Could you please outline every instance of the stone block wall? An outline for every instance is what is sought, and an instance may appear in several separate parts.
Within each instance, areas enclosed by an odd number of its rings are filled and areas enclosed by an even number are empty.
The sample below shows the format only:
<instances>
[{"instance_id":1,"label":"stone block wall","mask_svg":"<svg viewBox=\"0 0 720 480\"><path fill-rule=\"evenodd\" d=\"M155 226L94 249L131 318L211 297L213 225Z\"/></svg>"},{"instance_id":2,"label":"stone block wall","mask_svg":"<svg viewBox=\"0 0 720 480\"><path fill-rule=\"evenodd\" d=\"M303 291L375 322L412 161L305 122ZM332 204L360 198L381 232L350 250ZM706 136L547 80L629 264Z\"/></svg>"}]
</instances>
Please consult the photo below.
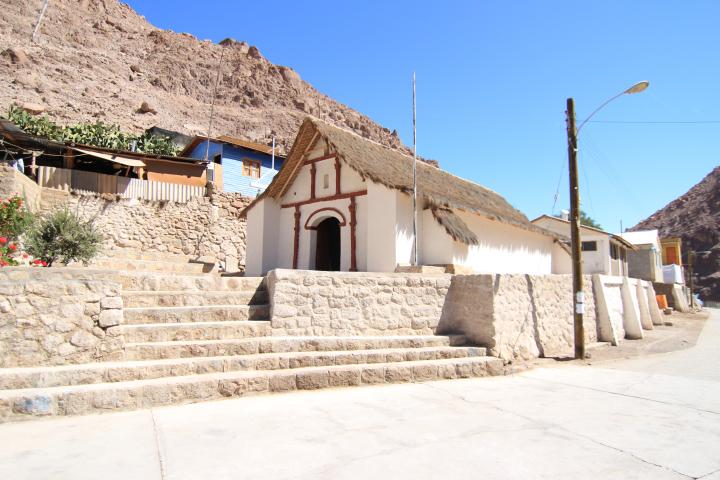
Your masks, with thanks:
<instances>
[{"instance_id":1,"label":"stone block wall","mask_svg":"<svg viewBox=\"0 0 720 480\"><path fill-rule=\"evenodd\" d=\"M662 324L661 314L657 304L652 283L647 281L625 277L598 275L593 275L593 280L597 311L598 335L600 341L610 342L614 345L618 345L623 339L640 339L644 337L644 330L651 330L656 325Z\"/></svg>"},{"instance_id":2,"label":"stone block wall","mask_svg":"<svg viewBox=\"0 0 720 480\"><path fill-rule=\"evenodd\" d=\"M296 335L429 335L435 332L439 323L451 276L443 274L435 275L379 273L298 271L280 269L269 272L266 282L271 302L271 320L274 333Z\"/></svg>"},{"instance_id":3,"label":"stone block wall","mask_svg":"<svg viewBox=\"0 0 720 480\"><path fill-rule=\"evenodd\" d=\"M8 197L12 195L17 194L25 198L28 208L33 212L38 210L40 202L40 187L29 178L16 169L0 163L0 198Z\"/></svg>"},{"instance_id":4,"label":"stone block wall","mask_svg":"<svg viewBox=\"0 0 720 480\"><path fill-rule=\"evenodd\" d=\"M110 274L87 269L4 267L0 272L0 367L26 367L91 362L103 360L121 360L124 356L124 340L120 327L123 319L121 285Z\"/></svg>"},{"instance_id":5,"label":"stone block wall","mask_svg":"<svg viewBox=\"0 0 720 480\"><path fill-rule=\"evenodd\" d=\"M507 360L572 355L574 338L572 298L572 279L570 275L469 275L453 277L443 312L438 333L460 333L466 335L471 342L488 348L490 354ZM586 309L584 318L586 342L593 342L597 340L594 297L592 291L591 279L588 275L585 279Z\"/></svg>"},{"instance_id":6,"label":"stone block wall","mask_svg":"<svg viewBox=\"0 0 720 480\"><path fill-rule=\"evenodd\" d=\"M92 219L105 238L104 253L111 255L113 249L120 248L147 252L158 251L184 255L222 264L229 271L243 270L245 262L246 220L239 215L241 211L252 200L239 194L219 192L209 197L196 197L185 203L110 198L106 196L70 194L64 204L85 219Z\"/></svg>"}]
</instances>

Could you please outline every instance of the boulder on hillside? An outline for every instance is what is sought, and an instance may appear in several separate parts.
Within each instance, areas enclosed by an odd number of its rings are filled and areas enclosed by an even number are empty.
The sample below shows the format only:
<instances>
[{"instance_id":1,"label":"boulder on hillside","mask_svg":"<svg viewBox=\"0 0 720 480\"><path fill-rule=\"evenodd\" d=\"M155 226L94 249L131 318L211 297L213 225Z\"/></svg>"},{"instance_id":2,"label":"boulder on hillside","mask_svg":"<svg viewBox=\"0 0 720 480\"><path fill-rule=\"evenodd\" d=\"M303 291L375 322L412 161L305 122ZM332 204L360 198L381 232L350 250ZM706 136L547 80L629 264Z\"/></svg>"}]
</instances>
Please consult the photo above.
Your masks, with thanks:
<instances>
[{"instance_id":1,"label":"boulder on hillside","mask_svg":"<svg viewBox=\"0 0 720 480\"><path fill-rule=\"evenodd\" d=\"M150 104L146 101L145 102L144 100L136 112L144 114L147 113L156 114L157 110Z\"/></svg>"},{"instance_id":2,"label":"boulder on hillside","mask_svg":"<svg viewBox=\"0 0 720 480\"><path fill-rule=\"evenodd\" d=\"M21 65L28 63L29 59L27 55L24 50L17 48L12 47L3 51L0 55L8 59L12 64Z\"/></svg>"},{"instance_id":3,"label":"boulder on hillside","mask_svg":"<svg viewBox=\"0 0 720 480\"><path fill-rule=\"evenodd\" d=\"M32 115L38 115L43 113L46 111L46 107L42 105L28 102L27 102L17 105L21 109Z\"/></svg>"}]
</instances>

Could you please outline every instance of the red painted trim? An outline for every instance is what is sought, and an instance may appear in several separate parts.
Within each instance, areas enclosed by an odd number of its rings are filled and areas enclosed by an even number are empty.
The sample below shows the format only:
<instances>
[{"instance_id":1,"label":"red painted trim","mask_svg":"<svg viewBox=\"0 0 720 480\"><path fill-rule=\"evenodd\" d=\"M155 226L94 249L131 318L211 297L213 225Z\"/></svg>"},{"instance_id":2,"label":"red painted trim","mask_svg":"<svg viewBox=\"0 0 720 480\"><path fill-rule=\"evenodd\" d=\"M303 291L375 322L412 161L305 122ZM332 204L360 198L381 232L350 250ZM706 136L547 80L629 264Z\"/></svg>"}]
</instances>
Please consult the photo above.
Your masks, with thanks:
<instances>
[{"instance_id":1,"label":"red painted trim","mask_svg":"<svg viewBox=\"0 0 720 480\"><path fill-rule=\"evenodd\" d=\"M334 154L331 154L320 157L309 159L305 159L302 164L310 164L326 160L333 159L333 158L337 159L337 154L333 153Z\"/></svg>"},{"instance_id":2,"label":"red painted trim","mask_svg":"<svg viewBox=\"0 0 720 480\"><path fill-rule=\"evenodd\" d=\"M299 246L300 224L300 220L301 214L299 206L296 206L294 216L295 221L294 226L294 235L293 258L293 269L297 269L298 262Z\"/></svg>"},{"instance_id":3,"label":"red painted trim","mask_svg":"<svg viewBox=\"0 0 720 480\"><path fill-rule=\"evenodd\" d=\"M350 217L351 239L351 252L350 261L351 259L350 271L357 271L356 252L356 227L357 223L356 218L356 202L355 197L350 197L350 203L349 207Z\"/></svg>"},{"instance_id":4,"label":"red painted trim","mask_svg":"<svg viewBox=\"0 0 720 480\"><path fill-rule=\"evenodd\" d=\"M313 164L312 162L310 171L311 175L311 178L310 183L311 181L310 190L310 195L311 199L315 199L316 189L316 166L314 162Z\"/></svg>"},{"instance_id":5,"label":"red painted trim","mask_svg":"<svg viewBox=\"0 0 720 480\"><path fill-rule=\"evenodd\" d=\"M331 207L324 207L326 208L321 208L315 211L309 215L304 227L307 230L317 230L317 227L309 226L311 220L317 213L325 211L331 211L335 212L340 216L342 220L339 226L343 227L347 225L346 219L343 213L339 210L335 208Z\"/></svg>"},{"instance_id":6,"label":"red painted trim","mask_svg":"<svg viewBox=\"0 0 720 480\"><path fill-rule=\"evenodd\" d=\"M340 161L338 157L336 157L335 160L336 185L336 195L340 195L341 193L341 166Z\"/></svg>"},{"instance_id":7,"label":"red painted trim","mask_svg":"<svg viewBox=\"0 0 720 480\"><path fill-rule=\"evenodd\" d=\"M338 194L331 196L324 197L320 197L303 201L296 202L284 204L280 205L283 208L297 207L309 204L324 202L355 197L362 196L367 194L367 190L360 190L362 191L351 192L342 194Z\"/></svg>"}]
</instances>

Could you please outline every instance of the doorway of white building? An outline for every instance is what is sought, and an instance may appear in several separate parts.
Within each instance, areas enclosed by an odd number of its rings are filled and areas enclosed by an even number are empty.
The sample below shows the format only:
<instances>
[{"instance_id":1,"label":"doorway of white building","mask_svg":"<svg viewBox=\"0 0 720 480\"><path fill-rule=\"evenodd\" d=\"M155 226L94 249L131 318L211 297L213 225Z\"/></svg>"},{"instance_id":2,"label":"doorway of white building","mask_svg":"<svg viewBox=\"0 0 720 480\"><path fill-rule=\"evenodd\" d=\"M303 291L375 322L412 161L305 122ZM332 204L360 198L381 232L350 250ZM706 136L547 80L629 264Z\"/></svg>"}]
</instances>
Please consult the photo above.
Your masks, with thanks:
<instances>
[{"instance_id":1,"label":"doorway of white building","mask_svg":"<svg viewBox=\"0 0 720 480\"><path fill-rule=\"evenodd\" d=\"M315 262L316 270L325 271L339 271L340 267L340 225L339 220L333 217L328 217L317 225L316 250Z\"/></svg>"}]
</instances>

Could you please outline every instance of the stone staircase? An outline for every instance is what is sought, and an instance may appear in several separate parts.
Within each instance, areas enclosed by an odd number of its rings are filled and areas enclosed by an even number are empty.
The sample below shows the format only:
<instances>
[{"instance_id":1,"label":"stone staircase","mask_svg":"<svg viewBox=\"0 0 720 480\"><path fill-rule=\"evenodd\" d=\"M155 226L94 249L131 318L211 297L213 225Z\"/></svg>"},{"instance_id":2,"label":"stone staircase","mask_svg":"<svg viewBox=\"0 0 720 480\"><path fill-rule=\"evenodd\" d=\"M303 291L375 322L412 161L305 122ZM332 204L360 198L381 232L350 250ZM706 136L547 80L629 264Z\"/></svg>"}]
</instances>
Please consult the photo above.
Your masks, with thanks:
<instances>
[{"instance_id":1,"label":"stone staircase","mask_svg":"<svg viewBox=\"0 0 720 480\"><path fill-rule=\"evenodd\" d=\"M269 319L268 295L262 278L226 277L207 271L207 264L189 263L153 255L153 259L123 257L97 260L96 267L103 265L122 270L124 314L125 361L42 367L0 369L0 421L15 421L39 416L74 415L180 404L260 393L386 383L411 382L501 374L503 366L499 359L485 356L484 348L455 346L464 339L451 336L286 336L272 329Z\"/></svg>"}]
</instances>

